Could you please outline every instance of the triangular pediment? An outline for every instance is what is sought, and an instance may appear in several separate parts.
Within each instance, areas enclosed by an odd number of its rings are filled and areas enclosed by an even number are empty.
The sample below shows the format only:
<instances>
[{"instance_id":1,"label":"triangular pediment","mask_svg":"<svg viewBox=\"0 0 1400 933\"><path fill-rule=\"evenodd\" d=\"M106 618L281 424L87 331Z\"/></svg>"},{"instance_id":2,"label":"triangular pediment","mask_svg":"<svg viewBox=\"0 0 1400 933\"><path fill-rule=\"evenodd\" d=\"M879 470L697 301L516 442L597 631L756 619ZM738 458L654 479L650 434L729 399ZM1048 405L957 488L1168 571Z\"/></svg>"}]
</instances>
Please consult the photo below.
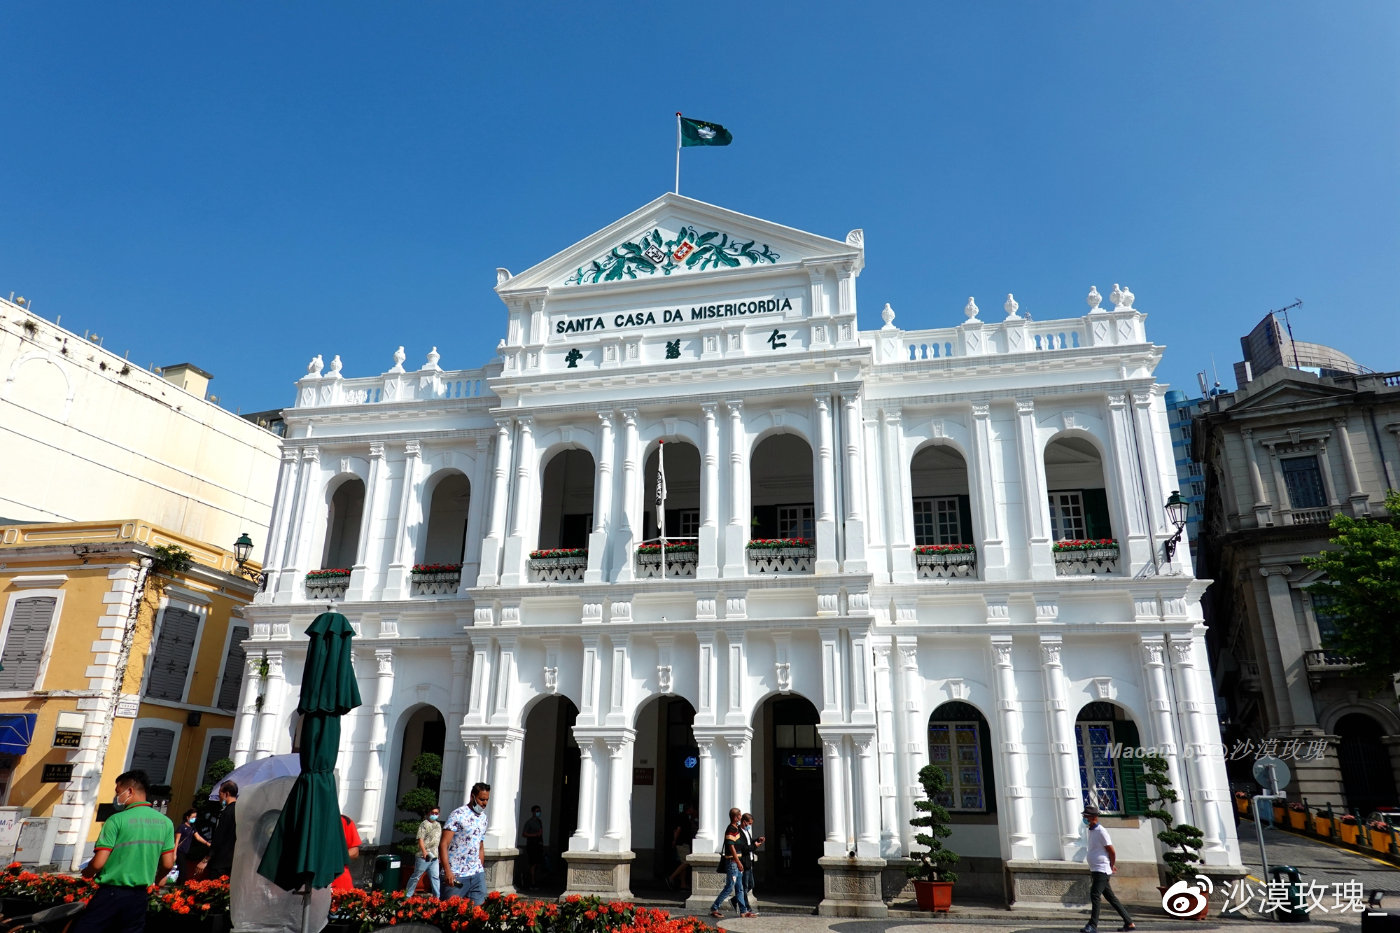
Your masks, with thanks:
<instances>
[{"instance_id":1,"label":"triangular pediment","mask_svg":"<svg viewBox=\"0 0 1400 933\"><path fill-rule=\"evenodd\" d=\"M773 223L669 192L575 244L513 277L500 269L496 291L508 302L511 295L543 289L563 292L629 282L653 282L720 271L796 267L817 260L852 262L858 271L864 260L861 231L853 231L844 242Z\"/></svg>"},{"instance_id":2,"label":"triangular pediment","mask_svg":"<svg viewBox=\"0 0 1400 933\"><path fill-rule=\"evenodd\" d=\"M1310 373L1279 366L1248 384L1246 392L1237 392L1235 402L1230 407L1230 411L1237 415L1252 413L1270 414L1282 410L1310 408L1318 404L1330 404L1347 399L1355 394L1354 390L1331 384Z\"/></svg>"}]
</instances>

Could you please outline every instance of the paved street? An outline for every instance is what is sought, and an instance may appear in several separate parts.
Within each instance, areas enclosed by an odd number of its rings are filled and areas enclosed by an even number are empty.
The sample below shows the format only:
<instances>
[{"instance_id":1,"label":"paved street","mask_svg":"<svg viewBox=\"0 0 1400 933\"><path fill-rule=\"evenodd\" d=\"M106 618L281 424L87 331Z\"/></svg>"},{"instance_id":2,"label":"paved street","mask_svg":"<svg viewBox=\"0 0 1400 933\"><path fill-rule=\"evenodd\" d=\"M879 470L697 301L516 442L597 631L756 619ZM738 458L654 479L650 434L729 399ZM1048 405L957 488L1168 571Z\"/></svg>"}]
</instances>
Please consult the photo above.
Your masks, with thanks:
<instances>
[{"instance_id":1,"label":"paved street","mask_svg":"<svg viewBox=\"0 0 1400 933\"><path fill-rule=\"evenodd\" d=\"M1393 896L1400 895L1400 870L1385 861L1356 853L1350 850L1290 833L1265 829L1265 845L1270 865L1290 865L1298 869L1304 882L1314 882L1328 890L1323 905L1333 908L1336 886L1360 882L1363 898L1378 888ZM1242 821L1239 828L1242 858L1253 876L1246 882L1258 892L1262 887L1263 877L1257 836L1252 822ZM1312 921L1339 925L1344 928L1360 928L1359 914L1332 910L1322 911L1315 906L1310 913ZM1258 904L1260 897L1256 894L1253 903Z\"/></svg>"}]
</instances>

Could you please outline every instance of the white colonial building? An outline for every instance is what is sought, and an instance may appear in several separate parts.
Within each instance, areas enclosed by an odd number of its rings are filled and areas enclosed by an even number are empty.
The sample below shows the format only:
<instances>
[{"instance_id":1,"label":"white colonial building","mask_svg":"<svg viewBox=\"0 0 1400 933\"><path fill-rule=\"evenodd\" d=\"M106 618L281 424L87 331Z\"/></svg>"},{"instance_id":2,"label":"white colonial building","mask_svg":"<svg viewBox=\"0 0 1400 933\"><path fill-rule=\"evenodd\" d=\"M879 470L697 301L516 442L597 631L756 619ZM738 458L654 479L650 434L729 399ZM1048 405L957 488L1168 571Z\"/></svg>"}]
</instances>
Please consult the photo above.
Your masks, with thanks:
<instances>
[{"instance_id":1,"label":"white colonial building","mask_svg":"<svg viewBox=\"0 0 1400 933\"><path fill-rule=\"evenodd\" d=\"M856 281L865 261L862 231L829 240L669 193L520 275L497 270L507 318L495 360L480 370L442 370L436 348L422 365L354 379L314 359L289 410L263 596L248 612L254 628L233 753L237 761L291 750L306 624L331 601L357 625L356 657L366 703L345 725L340 771L344 804L368 839L387 844L416 754L442 750L444 806L456 806L476 780L493 784L489 846L497 886L508 886L525 813L544 806L547 844L565 852L569 891L615 892L656 882L667 868L671 826L685 803L699 806L695 903L712 897L720 829L731 804L752 811L769 840L759 891L812 892L825 911L877 914L904 883L900 860L911 848L918 770L932 759L946 764L963 887L1022 902L1084 902L1081 808L1090 799L1112 815L1124 886L1157 884L1155 827L1143 821L1141 771L1117 746L1162 748L1182 799L1177 813L1205 830L1204 860L1220 875L1239 868L1198 601L1186 548L1163 560L1174 463L1153 346L1130 292L1115 288L1108 308L1092 290L1086 316L1032 322L1010 297L991 322L969 301L960 325L905 332L887 305L880 330L857 329ZM658 511L656 478L664 444L665 502ZM1057 541L1107 540L1090 550L1065 550ZM656 542L669 539L664 574Z\"/></svg>"}]
</instances>

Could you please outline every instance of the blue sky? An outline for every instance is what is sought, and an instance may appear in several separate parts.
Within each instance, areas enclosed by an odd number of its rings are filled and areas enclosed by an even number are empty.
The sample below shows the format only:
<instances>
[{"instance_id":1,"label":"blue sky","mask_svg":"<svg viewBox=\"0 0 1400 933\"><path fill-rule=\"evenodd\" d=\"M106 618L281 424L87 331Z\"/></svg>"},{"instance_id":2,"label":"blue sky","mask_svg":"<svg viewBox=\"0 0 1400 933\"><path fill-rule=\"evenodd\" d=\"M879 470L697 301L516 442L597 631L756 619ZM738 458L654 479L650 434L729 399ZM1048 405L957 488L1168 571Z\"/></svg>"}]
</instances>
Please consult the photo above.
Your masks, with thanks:
<instances>
[{"instance_id":1,"label":"blue sky","mask_svg":"<svg viewBox=\"0 0 1400 933\"><path fill-rule=\"evenodd\" d=\"M1400 256L1400 3L1117 3L491 4L430 2L60 3L11 0L0 7L6 63L0 106L9 141L0 160L0 291L28 296L37 312L145 364L190 361L216 374L211 389L229 409L286 406L310 356L341 354L349 377L383 372L401 343L412 366L435 344L447 369L483 365L504 330L504 308L492 291L497 265L520 272L672 187L676 110L730 127L734 145L684 153L681 193L830 237L865 228L867 265L858 285L862 328L876 328L885 301L906 329L957 325L969 294L990 312L1011 292L1036 319L1082 315L1088 286L1131 285L1154 340L1169 348L1158 376L1189 391L1213 359L1227 388L1240 339L1268 310L1304 299L1291 318L1297 338L1333 344L1375 370L1400 369L1395 274Z\"/></svg>"}]
</instances>

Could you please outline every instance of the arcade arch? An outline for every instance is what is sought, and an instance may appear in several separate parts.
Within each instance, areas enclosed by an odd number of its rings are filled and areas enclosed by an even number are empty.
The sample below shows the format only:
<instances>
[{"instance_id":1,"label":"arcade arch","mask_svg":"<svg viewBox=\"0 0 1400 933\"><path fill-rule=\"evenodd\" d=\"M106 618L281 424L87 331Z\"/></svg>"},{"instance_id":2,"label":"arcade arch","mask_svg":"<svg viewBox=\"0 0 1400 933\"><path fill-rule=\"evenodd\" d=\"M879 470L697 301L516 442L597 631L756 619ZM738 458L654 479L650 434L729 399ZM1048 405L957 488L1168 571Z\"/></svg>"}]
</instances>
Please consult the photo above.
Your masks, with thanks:
<instances>
[{"instance_id":1,"label":"arcade arch","mask_svg":"<svg viewBox=\"0 0 1400 933\"><path fill-rule=\"evenodd\" d=\"M330 494L327 513L323 555L320 568L351 568L355 565L358 554L359 532L362 519L365 499L365 484L359 477L350 477L341 482Z\"/></svg>"},{"instance_id":2,"label":"arcade arch","mask_svg":"<svg viewBox=\"0 0 1400 933\"><path fill-rule=\"evenodd\" d=\"M542 475L537 547L541 549L568 548L587 548L593 520L595 477L595 464L592 454L585 450L570 448L559 451L550 458Z\"/></svg>"},{"instance_id":3,"label":"arcade arch","mask_svg":"<svg viewBox=\"0 0 1400 933\"><path fill-rule=\"evenodd\" d=\"M795 434L772 434L758 442L751 457L750 476L751 539L776 538L804 538L810 541L815 537L815 491L812 448L804 438Z\"/></svg>"},{"instance_id":4,"label":"arcade arch","mask_svg":"<svg viewBox=\"0 0 1400 933\"><path fill-rule=\"evenodd\" d=\"M466 476L454 470L443 475L434 486L431 496L428 516L418 562L424 564L459 564L463 562L471 491L470 482Z\"/></svg>"},{"instance_id":5,"label":"arcade arch","mask_svg":"<svg viewBox=\"0 0 1400 933\"><path fill-rule=\"evenodd\" d=\"M754 787L753 817L759 834L767 836L766 852L756 867L756 888L810 895L821 893L822 873L818 860L822 857L827 832L823 744L817 727L821 717L816 707L802 695L772 695L759 706L754 717L754 770L763 777Z\"/></svg>"}]
</instances>

